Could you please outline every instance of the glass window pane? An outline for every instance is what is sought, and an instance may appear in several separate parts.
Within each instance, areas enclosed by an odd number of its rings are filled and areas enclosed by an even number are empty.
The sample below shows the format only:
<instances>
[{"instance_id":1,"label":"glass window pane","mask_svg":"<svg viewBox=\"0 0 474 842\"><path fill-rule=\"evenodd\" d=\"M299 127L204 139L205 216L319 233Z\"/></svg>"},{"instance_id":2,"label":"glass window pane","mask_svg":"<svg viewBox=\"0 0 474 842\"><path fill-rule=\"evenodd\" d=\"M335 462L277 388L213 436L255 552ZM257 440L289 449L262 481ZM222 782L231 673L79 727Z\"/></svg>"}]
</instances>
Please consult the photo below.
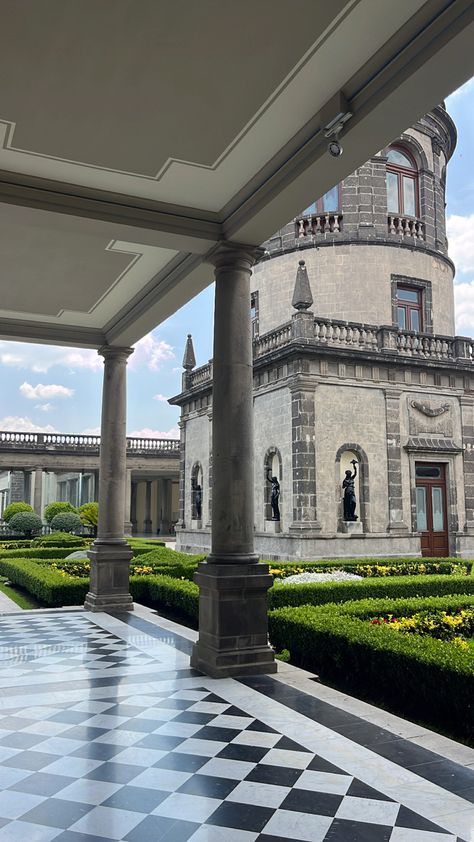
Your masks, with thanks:
<instances>
[{"instance_id":1,"label":"glass window pane","mask_svg":"<svg viewBox=\"0 0 474 842\"><path fill-rule=\"evenodd\" d=\"M432 502L433 524L433 531L437 532L444 531L444 519L443 506L442 489L439 487L432 487Z\"/></svg>"},{"instance_id":2,"label":"glass window pane","mask_svg":"<svg viewBox=\"0 0 474 842\"><path fill-rule=\"evenodd\" d=\"M410 308L410 329L413 331L420 331L420 315L418 310Z\"/></svg>"},{"instance_id":3,"label":"glass window pane","mask_svg":"<svg viewBox=\"0 0 474 842\"><path fill-rule=\"evenodd\" d=\"M339 209L339 194L338 187L337 185L334 187L323 196L322 201L322 205L323 211L328 212L335 211Z\"/></svg>"},{"instance_id":4,"label":"glass window pane","mask_svg":"<svg viewBox=\"0 0 474 842\"><path fill-rule=\"evenodd\" d=\"M405 330L406 328L406 315L405 308L399 306L397 310L398 314L398 325L400 329Z\"/></svg>"},{"instance_id":5,"label":"glass window pane","mask_svg":"<svg viewBox=\"0 0 474 842\"><path fill-rule=\"evenodd\" d=\"M413 290L401 287L397 287L397 298L400 300L413 302L418 303L419 301L419 293L415 290Z\"/></svg>"},{"instance_id":6,"label":"glass window pane","mask_svg":"<svg viewBox=\"0 0 474 842\"><path fill-rule=\"evenodd\" d=\"M316 213L316 202L314 202L304 210L301 214L301 216L311 215Z\"/></svg>"},{"instance_id":7,"label":"glass window pane","mask_svg":"<svg viewBox=\"0 0 474 842\"><path fill-rule=\"evenodd\" d=\"M412 178L403 175L404 206L404 214L411 216L416 216L415 193L415 180Z\"/></svg>"},{"instance_id":8,"label":"glass window pane","mask_svg":"<svg viewBox=\"0 0 474 842\"><path fill-rule=\"evenodd\" d=\"M440 467L420 465L416 465L416 477L424 478L432 478L436 479L441 477L441 471Z\"/></svg>"},{"instance_id":9,"label":"glass window pane","mask_svg":"<svg viewBox=\"0 0 474 842\"><path fill-rule=\"evenodd\" d=\"M398 179L397 173L387 172L387 208L389 213L399 213Z\"/></svg>"},{"instance_id":10,"label":"glass window pane","mask_svg":"<svg viewBox=\"0 0 474 842\"><path fill-rule=\"evenodd\" d=\"M411 160L408 156L398 149L391 148L388 153L388 162L393 164L399 166L406 168L414 169L414 166Z\"/></svg>"},{"instance_id":11,"label":"glass window pane","mask_svg":"<svg viewBox=\"0 0 474 842\"><path fill-rule=\"evenodd\" d=\"M426 495L426 487L416 487L416 503L417 525L417 531L423 532L427 531L427 518Z\"/></svg>"}]
</instances>

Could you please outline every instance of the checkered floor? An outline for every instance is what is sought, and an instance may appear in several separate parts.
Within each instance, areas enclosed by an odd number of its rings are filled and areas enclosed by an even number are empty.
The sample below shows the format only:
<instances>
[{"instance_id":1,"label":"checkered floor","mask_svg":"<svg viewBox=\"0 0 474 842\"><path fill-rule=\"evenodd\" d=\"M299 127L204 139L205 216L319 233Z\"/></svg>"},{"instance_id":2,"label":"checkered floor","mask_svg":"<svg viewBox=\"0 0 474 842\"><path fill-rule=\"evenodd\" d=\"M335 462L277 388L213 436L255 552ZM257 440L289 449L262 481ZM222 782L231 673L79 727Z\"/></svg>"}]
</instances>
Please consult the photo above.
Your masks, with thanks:
<instances>
[{"instance_id":1,"label":"checkered floor","mask_svg":"<svg viewBox=\"0 0 474 842\"><path fill-rule=\"evenodd\" d=\"M41 694L41 705L31 695L24 706L9 707L5 702L0 709L0 842L109 842L116 839L131 842L272 842L279 840L322 842L456 842L458 838L359 780L208 689L204 678L193 688L134 691L110 694L110 677L102 696L95 680L93 698L86 692L72 700L52 685L41 686L41 672L57 671L58 685L64 686L64 672L79 667L94 668L94 675L107 677L110 666L121 668L124 678L137 663L147 668L158 661L80 614L68 614L0 618L1 658L6 665L21 657L21 675L28 669ZM17 666L5 666L1 674L3 688L9 676L14 685ZM121 676L114 679L119 689Z\"/></svg>"}]
</instances>

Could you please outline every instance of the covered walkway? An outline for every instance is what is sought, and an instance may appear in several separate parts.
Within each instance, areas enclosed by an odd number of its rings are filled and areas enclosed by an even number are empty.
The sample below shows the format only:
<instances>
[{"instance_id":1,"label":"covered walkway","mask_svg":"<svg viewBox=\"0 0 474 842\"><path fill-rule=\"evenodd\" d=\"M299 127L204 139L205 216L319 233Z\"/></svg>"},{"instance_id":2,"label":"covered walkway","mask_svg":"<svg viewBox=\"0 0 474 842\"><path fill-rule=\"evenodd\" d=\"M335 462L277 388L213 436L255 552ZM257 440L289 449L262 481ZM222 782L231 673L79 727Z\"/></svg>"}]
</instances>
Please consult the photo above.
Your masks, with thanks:
<instances>
[{"instance_id":1,"label":"covered walkway","mask_svg":"<svg viewBox=\"0 0 474 842\"><path fill-rule=\"evenodd\" d=\"M323 686L308 673L280 663L277 675L213 680L190 668L190 653L196 634L137 605L134 614L88 613L81 609L23 612L0 617L2 671L0 683L0 842L111 842L257 842L304 840L308 842L458 842L474 839L474 751Z\"/></svg>"}]
</instances>

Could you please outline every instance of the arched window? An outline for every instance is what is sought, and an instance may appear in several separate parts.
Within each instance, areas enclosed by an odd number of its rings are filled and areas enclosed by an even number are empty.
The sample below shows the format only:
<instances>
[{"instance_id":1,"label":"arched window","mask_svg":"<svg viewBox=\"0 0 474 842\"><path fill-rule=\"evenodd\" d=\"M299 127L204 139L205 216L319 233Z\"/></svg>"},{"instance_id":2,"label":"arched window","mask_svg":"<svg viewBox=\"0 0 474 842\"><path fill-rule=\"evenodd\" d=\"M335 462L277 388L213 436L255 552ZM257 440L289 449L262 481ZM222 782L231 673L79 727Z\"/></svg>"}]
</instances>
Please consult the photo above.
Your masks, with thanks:
<instances>
[{"instance_id":1,"label":"arched window","mask_svg":"<svg viewBox=\"0 0 474 842\"><path fill-rule=\"evenodd\" d=\"M196 462L192 468L191 477L191 510L192 520L199 522L202 520L203 486L203 471L200 463Z\"/></svg>"},{"instance_id":2,"label":"arched window","mask_svg":"<svg viewBox=\"0 0 474 842\"><path fill-rule=\"evenodd\" d=\"M265 520L273 520L273 514L271 502L272 490L272 485L271 478L276 476L278 483L282 483L282 461L280 452L277 448L272 446L266 452L264 460L264 516ZM281 506L281 495L278 501L278 505Z\"/></svg>"},{"instance_id":3,"label":"arched window","mask_svg":"<svg viewBox=\"0 0 474 842\"><path fill-rule=\"evenodd\" d=\"M399 147L390 147L388 152L387 169L387 207L388 213L403 216L419 217L418 179L418 173L416 165L412 157L406 150Z\"/></svg>"},{"instance_id":4,"label":"arched window","mask_svg":"<svg viewBox=\"0 0 474 842\"><path fill-rule=\"evenodd\" d=\"M313 215L320 213L333 213L340 210L340 192L339 185L337 185L332 188L319 199L313 203L303 211L302 216Z\"/></svg>"}]
</instances>

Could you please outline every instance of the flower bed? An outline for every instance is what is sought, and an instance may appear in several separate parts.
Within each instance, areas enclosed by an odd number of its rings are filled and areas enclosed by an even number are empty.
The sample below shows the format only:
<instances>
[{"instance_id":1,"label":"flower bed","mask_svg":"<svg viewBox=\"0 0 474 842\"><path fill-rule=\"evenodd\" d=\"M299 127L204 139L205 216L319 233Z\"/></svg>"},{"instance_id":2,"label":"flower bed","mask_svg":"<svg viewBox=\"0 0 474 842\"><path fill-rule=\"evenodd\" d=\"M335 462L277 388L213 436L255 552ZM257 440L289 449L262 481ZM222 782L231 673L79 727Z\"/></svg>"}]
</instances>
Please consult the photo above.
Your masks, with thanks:
<instances>
[{"instance_id":1,"label":"flower bed","mask_svg":"<svg viewBox=\"0 0 474 842\"><path fill-rule=\"evenodd\" d=\"M443 597L365 600L316 607L307 605L295 608L285 607L269 613L270 639L277 650L285 648L290 650L292 662L313 671L342 690L354 693L375 704L380 704L395 712L440 728L457 737L474 740L474 652L472 647L461 648L448 641L418 634L398 634L385 623L373 624L370 620L385 616L410 617L422 612L445 612L452 614L474 608L474 595L448 595Z\"/></svg>"}]
</instances>

